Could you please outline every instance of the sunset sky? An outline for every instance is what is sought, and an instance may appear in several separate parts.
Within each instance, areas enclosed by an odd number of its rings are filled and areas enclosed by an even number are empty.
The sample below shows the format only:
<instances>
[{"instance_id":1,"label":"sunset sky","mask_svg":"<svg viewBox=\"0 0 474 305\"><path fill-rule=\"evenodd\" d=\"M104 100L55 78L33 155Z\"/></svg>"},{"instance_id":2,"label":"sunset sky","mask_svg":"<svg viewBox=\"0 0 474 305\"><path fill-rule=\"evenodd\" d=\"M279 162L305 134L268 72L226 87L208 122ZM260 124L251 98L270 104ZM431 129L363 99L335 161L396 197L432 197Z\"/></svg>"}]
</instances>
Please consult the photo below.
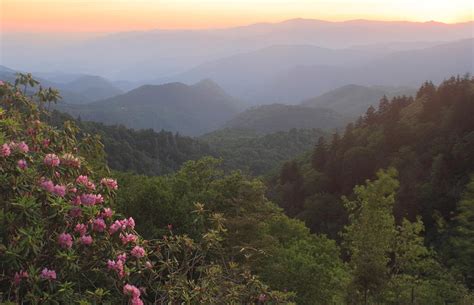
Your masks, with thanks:
<instances>
[{"instance_id":1,"label":"sunset sky","mask_svg":"<svg viewBox=\"0 0 474 305\"><path fill-rule=\"evenodd\" d=\"M226 27L259 22L275 22L298 17L336 21L355 19L424 21L434 20L449 23L468 21L473 19L473 0L467 0L237 0L233 1L221 0L0 0L2 6L0 16L3 32L104 32L161 28L165 29L176 28L207 28Z\"/></svg>"}]
</instances>

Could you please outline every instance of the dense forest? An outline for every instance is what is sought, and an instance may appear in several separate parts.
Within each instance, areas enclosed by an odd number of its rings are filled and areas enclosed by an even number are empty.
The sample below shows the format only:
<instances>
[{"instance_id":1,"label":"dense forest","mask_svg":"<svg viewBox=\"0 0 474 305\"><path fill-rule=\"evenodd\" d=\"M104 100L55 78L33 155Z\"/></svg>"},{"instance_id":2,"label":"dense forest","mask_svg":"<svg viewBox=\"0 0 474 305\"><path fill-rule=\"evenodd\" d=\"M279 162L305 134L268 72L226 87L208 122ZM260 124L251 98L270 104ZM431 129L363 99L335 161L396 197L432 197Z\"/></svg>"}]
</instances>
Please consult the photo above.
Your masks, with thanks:
<instances>
[{"instance_id":1,"label":"dense forest","mask_svg":"<svg viewBox=\"0 0 474 305\"><path fill-rule=\"evenodd\" d=\"M217 156L223 160L222 165L225 169L232 170L237 169L248 172L254 175L267 175L275 170L284 162L290 159L298 156L310 150L314 145L319 137L326 136L326 132L319 129L296 129L294 128L288 131L282 131L266 134L259 134L257 131L249 129L224 129L218 130L200 137L200 140L208 143L215 156Z\"/></svg>"},{"instance_id":2,"label":"dense forest","mask_svg":"<svg viewBox=\"0 0 474 305\"><path fill-rule=\"evenodd\" d=\"M383 98L378 108L370 107L364 116L347 125L343 133L334 133L330 139L321 137L310 156L285 163L280 172L270 183L272 197L290 216L302 219L314 233L325 234L337 240L341 239L340 232L351 220L340 196L351 198L354 186L362 184L368 179L374 179L378 169L392 167L397 170L399 183L393 207L394 219L399 226L405 219L424 222L425 245L434 248L444 264L460 273L469 287L474 288L473 239L472 180L471 176L474 172L474 79L467 77L451 77L437 87L430 82L426 82L418 91L416 98L397 97L390 100Z\"/></svg>"},{"instance_id":3,"label":"dense forest","mask_svg":"<svg viewBox=\"0 0 474 305\"><path fill-rule=\"evenodd\" d=\"M60 128L67 121L74 121L76 125L80 128L82 134L88 134L100 136L100 140L104 145L104 149L106 153L108 166L112 169L120 171L129 171L140 174L149 175L160 175L170 173L176 171L185 161L198 159L205 156L214 155L206 143L190 137L182 136L178 133L174 133L167 131L156 132L150 129L144 130L136 130L127 128L122 125L106 125L102 123L87 121L82 121L80 118L76 120L70 115L57 111L53 111L48 118L52 124Z\"/></svg>"},{"instance_id":4,"label":"dense forest","mask_svg":"<svg viewBox=\"0 0 474 305\"><path fill-rule=\"evenodd\" d=\"M79 303L79 304L473 304L474 78L451 78L437 87L427 81L414 97L383 98L377 110L371 106L361 119L348 125L343 133L330 136L317 130L295 130L256 137L242 131L225 130L205 136L209 145L168 132L137 131L79 121L46 111L58 99L58 91L40 88L33 95L26 88L38 84L28 75L21 75L15 84L0 83L0 301L5 303ZM296 158L300 150L315 146L311 152L281 166L281 170L265 181L254 176L278 165L282 158ZM200 158L210 150L220 151L223 161L212 157ZM126 162L142 162L144 167L155 164L156 173ZM127 168L120 168L110 160L123 161ZM120 145L130 146L130 150L120 151ZM185 162L186 154L196 159Z\"/></svg>"}]
</instances>

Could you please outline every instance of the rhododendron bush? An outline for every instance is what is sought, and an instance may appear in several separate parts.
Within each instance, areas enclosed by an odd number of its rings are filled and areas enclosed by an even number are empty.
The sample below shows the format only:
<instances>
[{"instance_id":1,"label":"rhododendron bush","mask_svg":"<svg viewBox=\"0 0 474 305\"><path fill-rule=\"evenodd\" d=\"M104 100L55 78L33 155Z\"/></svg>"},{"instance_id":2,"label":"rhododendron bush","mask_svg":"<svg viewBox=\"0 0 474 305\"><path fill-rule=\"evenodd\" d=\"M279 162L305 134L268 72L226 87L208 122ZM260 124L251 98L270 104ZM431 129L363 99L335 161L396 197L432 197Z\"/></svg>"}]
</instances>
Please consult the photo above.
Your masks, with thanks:
<instances>
[{"instance_id":1,"label":"rhododendron bush","mask_svg":"<svg viewBox=\"0 0 474 305\"><path fill-rule=\"evenodd\" d=\"M223 256L220 243L224 230L221 216L207 213L201 204L197 206L195 217L212 224L198 242L186 236L174 235L171 225L168 233L159 240L145 240L136 233L134 219L114 213L113 204L116 190L120 187L114 179L105 175L107 171L103 163L103 149L96 137L83 135L69 122L60 130L47 125L47 104L58 99L57 92L40 88L36 93L26 96L26 85L36 85L29 75L21 75L16 85L0 82L0 231L0 302L9 303L156 304L182 303L195 304L219 304L286 303L287 294L271 291L251 274Z\"/></svg>"}]
</instances>

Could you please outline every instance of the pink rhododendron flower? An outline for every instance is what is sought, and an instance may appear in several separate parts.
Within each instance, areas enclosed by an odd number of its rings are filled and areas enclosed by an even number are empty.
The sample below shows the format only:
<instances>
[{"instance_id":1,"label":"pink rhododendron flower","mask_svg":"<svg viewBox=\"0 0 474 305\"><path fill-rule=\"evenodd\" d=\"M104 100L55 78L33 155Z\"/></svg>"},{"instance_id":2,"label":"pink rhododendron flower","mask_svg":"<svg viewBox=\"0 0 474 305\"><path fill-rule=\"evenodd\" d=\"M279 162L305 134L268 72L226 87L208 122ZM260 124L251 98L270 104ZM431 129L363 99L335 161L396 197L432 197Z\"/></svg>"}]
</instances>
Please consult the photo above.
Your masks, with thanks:
<instances>
[{"instance_id":1,"label":"pink rhododendron flower","mask_svg":"<svg viewBox=\"0 0 474 305\"><path fill-rule=\"evenodd\" d=\"M77 207L72 208L69 212L69 215L74 218L78 218L78 217L82 216L82 212L81 208Z\"/></svg>"},{"instance_id":2,"label":"pink rhododendron flower","mask_svg":"<svg viewBox=\"0 0 474 305\"><path fill-rule=\"evenodd\" d=\"M79 206L81 204L81 200L80 196L76 196L75 198L71 200L71 203L75 206Z\"/></svg>"},{"instance_id":3,"label":"pink rhododendron flower","mask_svg":"<svg viewBox=\"0 0 474 305\"><path fill-rule=\"evenodd\" d=\"M83 205L90 206L95 205L95 204L100 202L101 199L102 198L97 195L93 194L82 194L80 197L80 201Z\"/></svg>"},{"instance_id":4,"label":"pink rhododendron flower","mask_svg":"<svg viewBox=\"0 0 474 305\"><path fill-rule=\"evenodd\" d=\"M60 160L58 156L54 154L47 154L44 159L44 164L51 167L55 167L59 166L60 162Z\"/></svg>"},{"instance_id":5,"label":"pink rhododendron flower","mask_svg":"<svg viewBox=\"0 0 474 305\"><path fill-rule=\"evenodd\" d=\"M137 257L135 258L140 258L144 256L145 256L145 252L144 248L143 248L139 246L135 246L131 251L132 256Z\"/></svg>"},{"instance_id":6,"label":"pink rhododendron flower","mask_svg":"<svg viewBox=\"0 0 474 305\"><path fill-rule=\"evenodd\" d=\"M64 165L72 167L79 168L81 164L79 158L75 157L74 155L69 153L62 154L61 161Z\"/></svg>"},{"instance_id":7,"label":"pink rhododendron flower","mask_svg":"<svg viewBox=\"0 0 474 305\"><path fill-rule=\"evenodd\" d=\"M96 218L93 222L93 230L99 232L103 232L105 230L106 226L106 225L105 221L101 218Z\"/></svg>"},{"instance_id":8,"label":"pink rhododendron flower","mask_svg":"<svg viewBox=\"0 0 474 305\"><path fill-rule=\"evenodd\" d=\"M77 184L86 185L90 182L89 181L88 177L84 175L81 175L76 178L76 182Z\"/></svg>"},{"instance_id":9,"label":"pink rhododendron flower","mask_svg":"<svg viewBox=\"0 0 474 305\"><path fill-rule=\"evenodd\" d=\"M128 296L131 296L131 304L136 305L142 305L143 303L141 299L140 298L141 293L139 289L135 286L134 285L126 284L123 288L123 293Z\"/></svg>"},{"instance_id":10,"label":"pink rhododendron flower","mask_svg":"<svg viewBox=\"0 0 474 305\"><path fill-rule=\"evenodd\" d=\"M132 217L129 217L128 221L127 219L127 227L132 228L130 229L134 229L135 225L135 222L133 218Z\"/></svg>"},{"instance_id":11,"label":"pink rhododendron flower","mask_svg":"<svg viewBox=\"0 0 474 305\"><path fill-rule=\"evenodd\" d=\"M109 231L110 232L108 233L113 234L120 230L124 230L128 228L129 228L133 229L135 226L135 222L133 218L131 217L128 219L117 220L110 226Z\"/></svg>"},{"instance_id":12,"label":"pink rhododendron flower","mask_svg":"<svg viewBox=\"0 0 474 305\"><path fill-rule=\"evenodd\" d=\"M79 233L80 236L82 236L86 234L87 230L87 225L80 223L76 224L76 225L74 229L74 232Z\"/></svg>"},{"instance_id":13,"label":"pink rhododendron flower","mask_svg":"<svg viewBox=\"0 0 474 305\"><path fill-rule=\"evenodd\" d=\"M126 296L127 295L134 297L139 297L141 294L140 290L135 286L134 285L126 284L123 288L123 292Z\"/></svg>"},{"instance_id":14,"label":"pink rhododendron flower","mask_svg":"<svg viewBox=\"0 0 474 305\"><path fill-rule=\"evenodd\" d=\"M89 235L84 235L80 237L80 240L81 244L86 245L91 245L93 241L92 237Z\"/></svg>"},{"instance_id":15,"label":"pink rhododendron flower","mask_svg":"<svg viewBox=\"0 0 474 305\"><path fill-rule=\"evenodd\" d=\"M142 305L144 304L142 300L138 297L134 297L129 301L131 301L130 304L133 305Z\"/></svg>"},{"instance_id":16,"label":"pink rhododendron flower","mask_svg":"<svg viewBox=\"0 0 474 305\"><path fill-rule=\"evenodd\" d=\"M121 229L121 225L119 221L117 220L112 224L110 225L109 230L109 234L111 234L111 235L115 233Z\"/></svg>"},{"instance_id":17,"label":"pink rhododendron flower","mask_svg":"<svg viewBox=\"0 0 474 305\"><path fill-rule=\"evenodd\" d=\"M16 147L18 150L24 153L27 153L29 150L29 148L27 144L23 141L19 143L18 143Z\"/></svg>"},{"instance_id":18,"label":"pink rhododendron flower","mask_svg":"<svg viewBox=\"0 0 474 305\"><path fill-rule=\"evenodd\" d=\"M2 145L1 148L0 152L1 156L6 157L10 156L11 152L10 146L6 143Z\"/></svg>"},{"instance_id":19,"label":"pink rhododendron flower","mask_svg":"<svg viewBox=\"0 0 474 305\"><path fill-rule=\"evenodd\" d=\"M50 143L50 139L44 139L42 143L44 148L45 148L49 147Z\"/></svg>"},{"instance_id":20,"label":"pink rhododendron flower","mask_svg":"<svg viewBox=\"0 0 474 305\"><path fill-rule=\"evenodd\" d=\"M125 253L121 253L123 254L119 254L117 257L117 260L121 261L125 263L125 262L127 258L127 254Z\"/></svg>"},{"instance_id":21,"label":"pink rhododendron flower","mask_svg":"<svg viewBox=\"0 0 474 305\"><path fill-rule=\"evenodd\" d=\"M20 285L21 280L29 277L28 273L25 271L18 271L20 272L16 272L13 279L14 285L16 286Z\"/></svg>"},{"instance_id":22,"label":"pink rhododendron flower","mask_svg":"<svg viewBox=\"0 0 474 305\"><path fill-rule=\"evenodd\" d=\"M116 190L118 189L118 185L116 180L109 178L104 178L101 180L101 184L105 186L110 189Z\"/></svg>"},{"instance_id":23,"label":"pink rhododendron flower","mask_svg":"<svg viewBox=\"0 0 474 305\"><path fill-rule=\"evenodd\" d=\"M0 86L3 86L5 84L1 79L0 82Z\"/></svg>"},{"instance_id":24,"label":"pink rhododendron flower","mask_svg":"<svg viewBox=\"0 0 474 305\"><path fill-rule=\"evenodd\" d=\"M50 180L43 178L41 178L40 183L41 188L42 188L47 191L51 193L54 191L54 183Z\"/></svg>"},{"instance_id":25,"label":"pink rhododendron flower","mask_svg":"<svg viewBox=\"0 0 474 305\"><path fill-rule=\"evenodd\" d=\"M123 278L125 275L124 266L124 262L120 260L116 261L110 260L107 261L107 266L109 270L113 270L117 272L120 278Z\"/></svg>"},{"instance_id":26,"label":"pink rhododendron flower","mask_svg":"<svg viewBox=\"0 0 474 305\"><path fill-rule=\"evenodd\" d=\"M104 210L101 215L105 218L110 218L112 217L114 212L113 211L111 208L104 208Z\"/></svg>"},{"instance_id":27,"label":"pink rhododendron flower","mask_svg":"<svg viewBox=\"0 0 474 305\"><path fill-rule=\"evenodd\" d=\"M57 195L57 196L64 197L66 194L66 186L62 185L55 185L53 191L53 193Z\"/></svg>"},{"instance_id":28,"label":"pink rhododendron flower","mask_svg":"<svg viewBox=\"0 0 474 305\"><path fill-rule=\"evenodd\" d=\"M95 196L95 200L96 204L99 204L104 202L104 199L102 195L100 194L96 194Z\"/></svg>"},{"instance_id":29,"label":"pink rhododendron flower","mask_svg":"<svg viewBox=\"0 0 474 305\"><path fill-rule=\"evenodd\" d=\"M20 160L18 160L17 165L19 168L23 170L27 168L28 167L27 164L26 160L22 159Z\"/></svg>"},{"instance_id":30,"label":"pink rhododendron flower","mask_svg":"<svg viewBox=\"0 0 474 305\"><path fill-rule=\"evenodd\" d=\"M58 242L61 247L67 249L67 248L71 248L73 243L71 234L66 233L61 233L58 237Z\"/></svg>"},{"instance_id":31,"label":"pink rhododendron flower","mask_svg":"<svg viewBox=\"0 0 474 305\"><path fill-rule=\"evenodd\" d=\"M121 240L124 245L125 245L129 243L135 243L138 238L136 235L132 234L124 234L126 235L121 234L120 237Z\"/></svg>"},{"instance_id":32,"label":"pink rhododendron flower","mask_svg":"<svg viewBox=\"0 0 474 305\"><path fill-rule=\"evenodd\" d=\"M89 189L90 190L95 190L96 186L95 185L92 181L90 181L88 177L84 175L79 175L81 176L77 177L76 182L77 184L82 185Z\"/></svg>"},{"instance_id":33,"label":"pink rhododendron flower","mask_svg":"<svg viewBox=\"0 0 474 305\"><path fill-rule=\"evenodd\" d=\"M41 273L40 276L42 279L51 280L56 280L57 276L55 271L54 270L50 270L46 268L44 268Z\"/></svg>"}]
</instances>

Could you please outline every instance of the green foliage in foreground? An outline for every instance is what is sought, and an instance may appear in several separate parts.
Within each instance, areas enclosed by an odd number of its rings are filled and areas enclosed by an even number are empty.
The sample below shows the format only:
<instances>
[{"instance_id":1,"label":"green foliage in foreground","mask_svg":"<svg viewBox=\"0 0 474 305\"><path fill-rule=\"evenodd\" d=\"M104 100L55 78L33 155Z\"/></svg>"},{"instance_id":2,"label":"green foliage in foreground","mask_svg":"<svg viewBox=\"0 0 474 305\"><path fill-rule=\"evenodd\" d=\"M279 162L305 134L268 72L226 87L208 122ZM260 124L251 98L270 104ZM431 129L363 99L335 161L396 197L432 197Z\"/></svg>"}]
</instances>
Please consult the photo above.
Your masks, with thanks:
<instances>
[{"instance_id":1,"label":"green foliage in foreground","mask_svg":"<svg viewBox=\"0 0 474 305\"><path fill-rule=\"evenodd\" d=\"M198 238L202 235L203 223L193 222L193 202L206 202L206 210L223 215L223 223L227 229L223 243L226 253L240 263L252 270L274 289L290 291L296 293L295 301L299 304L330 304L335 302L340 304L344 297L348 274L346 268L342 262L338 247L335 242L325 237L311 234L302 222L289 218L264 197L265 187L260 180L250 178L239 172L225 174L216 159L209 158L186 163L181 170L174 174L163 177L140 177L127 174L119 174L119 181L124 187L119 191L117 204L120 210L137 219L137 230L150 238L159 237L167 231L169 223L176 233L185 234Z\"/></svg>"},{"instance_id":2,"label":"green foliage in foreground","mask_svg":"<svg viewBox=\"0 0 474 305\"><path fill-rule=\"evenodd\" d=\"M193 202L209 202L205 209L224 218L223 223L227 229L223 243L223 251L242 265L248 267L273 289L295 292L295 301L299 304L427 304L469 304L473 299L456 272L452 272L441 264L436 254L424 245L424 226L420 219L412 222L405 219L397 226L393 212L396 190L399 184L396 171L392 169L378 174L377 179L355 188L353 199L345 199L350 221L343 234L345 253L341 253L335 241L323 236L311 234L301 221L290 219L264 197L265 188L260 180L247 177L239 172L225 174L216 159L209 158L196 161L190 161L177 173L162 177L143 177L120 173L119 180L124 186L118 193L118 209L138 220L137 230L150 238L158 237L167 232L170 225L177 234L186 234L199 240L206 223L193 221ZM343 264L343 258L347 259L348 264Z\"/></svg>"},{"instance_id":3,"label":"green foliage in foreground","mask_svg":"<svg viewBox=\"0 0 474 305\"><path fill-rule=\"evenodd\" d=\"M472 175L469 183L468 183L459 203L453 223L447 231L449 238L445 250L450 260L450 264L459 271L465 274L467 282L472 290L474 287L474 208L474 175Z\"/></svg>"},{"instance_id":4,"label":"green foliage in foreground","mask_svg":"<svg viewBox=\"0 0 474 305\"><path fill-rule=\"evenodd\" d=\"M366 185L358 186L354 188L355 200L343 199L349 212L349 223L344 232L344 243L349 255L349 263L351 270L351 281L348 291L348 303L357 304L472 304L474 297L452 273L441 265L437 259L435 253L424 247L424 240L421 234L424 228L420 218L414 222L403 219L401 225L396 226L392 210L399 182L396 178L397 173L393 168L386 171L378 171L376 181L366 181Z\"/></svg>"}]
</instances>

